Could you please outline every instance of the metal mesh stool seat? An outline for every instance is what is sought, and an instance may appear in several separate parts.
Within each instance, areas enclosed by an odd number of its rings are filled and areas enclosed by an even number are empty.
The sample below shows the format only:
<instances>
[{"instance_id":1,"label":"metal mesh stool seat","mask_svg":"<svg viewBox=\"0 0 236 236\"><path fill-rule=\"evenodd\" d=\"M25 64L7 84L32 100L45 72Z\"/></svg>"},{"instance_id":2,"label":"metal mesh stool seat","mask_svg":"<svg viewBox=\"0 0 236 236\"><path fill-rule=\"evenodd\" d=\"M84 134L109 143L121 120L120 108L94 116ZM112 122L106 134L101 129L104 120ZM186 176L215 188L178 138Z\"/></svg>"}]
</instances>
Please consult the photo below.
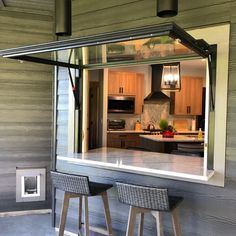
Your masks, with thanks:
<instances>
[{"instance_id":1,"label":"metal mesh stool seat","mask_svg":"<svg viewBox=\"0 0 236 236\"><path fill-rule=\"evenodd\" d=\"M114 186L113 185L94 182L90 182L88 176L82 176L51 171L51 176L54 187L63 191L64 191L64 198L61 215L59 230L59 236L63 236L64 234L65 227L67 214L69 203L70 198L79 198L79 230L82 226L82 201L84 198L84 208L85 206L84 212L85 232L85 236L89 236L89 227L88 204L88 196L95 196L100 195L102 198L104 206L107 229L105 233L106 235L111 236L112 234L112 229L110 213L107 194L107 190Z\"/></svg>"},{"instance_id":2,"label":"metal mesh stool seat","mask_svg":"<svg viewBox=\"0 0 236 236\"><path fill-rule=\"evenodd\" d=\"M177 208L179 204L183 201L183 197L171 196L168 195L168 190L164 188L157 188L145 186L142 186L118 182L116 184L117 188L119 201L130 206L129 218L128 223L127 229L126 236L134 236L134 226L137 214L140 214L139 232L139 236L143 236L143 229L144 213L149 212L156 218L157 228L157 236L163 236L162 216L162 212L171 212L172 216L172 220L174 231L175 236L180 236L181 234L180 226L178 220Z\"/></svg>"}]
</instances>

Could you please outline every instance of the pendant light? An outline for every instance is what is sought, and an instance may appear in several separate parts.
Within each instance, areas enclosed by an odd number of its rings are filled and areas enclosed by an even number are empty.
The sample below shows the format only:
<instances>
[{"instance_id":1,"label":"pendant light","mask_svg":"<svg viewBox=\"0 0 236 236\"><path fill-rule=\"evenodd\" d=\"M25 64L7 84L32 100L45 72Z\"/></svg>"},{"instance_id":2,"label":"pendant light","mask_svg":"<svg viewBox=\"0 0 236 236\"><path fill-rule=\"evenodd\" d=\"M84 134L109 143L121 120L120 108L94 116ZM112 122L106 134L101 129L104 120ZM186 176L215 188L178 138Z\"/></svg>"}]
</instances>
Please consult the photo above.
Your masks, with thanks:
<instances>
[{"instance_id":1,"label":"pendant light","mask_svg":"<svg viewBox=\"0 0 236 236\"><path fill-rule=\"evenodd\" d=\"M71 34L71 0L55 0L55 31L56 35L61 36L70 36Z\"/></svg>"},{"instance_id":2,"label":"pendant light","mask_svg":"<svg viewBox=\"0 0 236 236\"><path fill-rule=\"evenodd\" d=\"M178 62L179 63L174 63L164 64L163 66L162 77L161 86L161 90L174 91L178 91L181 89L181 85L180 68L180 63Z\"/></svg>"},{"instance_id":3,"label":"pendant light","mask_svg":"<svg viewBox=\"0 0 236 236\"><path fill-rule=\"evenodd\" d=\"M166 17L172 17L177 15L178 13L178 0L157 0L157 16L165 18Z\"/></svg>"}]
</instances>

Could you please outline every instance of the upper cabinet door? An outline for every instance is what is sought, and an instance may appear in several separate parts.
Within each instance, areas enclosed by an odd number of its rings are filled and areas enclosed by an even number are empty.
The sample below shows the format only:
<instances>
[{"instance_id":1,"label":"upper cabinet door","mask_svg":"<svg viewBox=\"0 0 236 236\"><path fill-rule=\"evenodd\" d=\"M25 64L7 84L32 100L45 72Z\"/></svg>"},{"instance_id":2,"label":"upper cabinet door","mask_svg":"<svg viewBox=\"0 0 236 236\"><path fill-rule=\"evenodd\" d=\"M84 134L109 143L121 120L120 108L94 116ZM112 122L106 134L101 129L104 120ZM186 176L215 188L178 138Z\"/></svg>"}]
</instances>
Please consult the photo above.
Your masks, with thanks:
<instances>
[{"instance_id":1,"label":"upper cabinet door","mask_svg":"<svg viewBox=\"0 0 236 236\"><path fill-rule=\"evenodd\" d=\"M141 114L143 109L144 95L144 74L140 73L133 72L115 71L109 71L108 78L108 95L130 96L135 96L135 114Z\"/></svg>"},{"instance_id":2,"label":"upper cabinet door","mask_svg":"<svg viewBox=\"0 0 236 236\"><path fill-rule=\"evenodd\" d=\"M190 95L189 90L189 81L188 77L182 77L181 80L181 90L176 92L175 93L175 99L174 110L174 114L179 115L186 115L188 114L188 110L189 96Z\"/></svg>"},{"instance_id":3,"label":"upper cabinet door","mask_svg":"<svg viewBox=\"0 0 236 236\"><path fill-rule=\"evenodd\" d=\"M190 92L191 92L189 100L190 102L190 111L191 115L202 115L202 97L203 79L200 77L194 77L191 79L190 88Z\"/></svg>"},{"instance_id":4,"label":"upper cabinet door","mask_svg":"<svg viewBox=\"0 0 236 236\"><path fill-rule=\"evenodd\" d=\"M109 69L108 78L108 94L113 95L115 95L120 94L121 90L120 85L120 78L121 74L115 71L110 71Z\"/></svg>"},{"instance_id":5,"label":"upper cabinet door","mask_svg":"<svg viewBox=\"0 0 236 236\"><path fill-rule=\"evenodd\" d=\"M110 72L109 70L108 79L108 94L113 95L125 95L129 96L133 95L133 97L136 93L136 73L132 72L111 71Z\"/></svg>"},{"instance_id":6,"label":"upper cabinet door","mask_svg":"<svg viewBox=\"0 0 236 236\"><path fill-rule=\"evenodd\" d=\"M125 95L135 95L136 93L136 73L130 72L121 72L122 76L120 78L120 85L122 89L122 94Z\"/></svg>"},{"instance_id":7,"label":"upper cabinet door","mask_svg":"<svg viewBox=\"0 0 236 236\"><path fill-rule=\"evenodd\" d=\"M181 89L179 92L175 92L174 101L174 110L173 114L178 115L201 115L202 113L202 98L203 78L199 77L186 76L181 78Z\"/></svg>"},{"instance_id":8,"label":"upper cabinet door","mask_svg":"<svg viewBox=\"0 0 236 236\"><path fill-rule=\"evenodd\" d=\"M142 114L143 110L144 98L144 74L138 73L136 76L136 89L135 106L135 114Z\"/></svg>"}]
</instances>

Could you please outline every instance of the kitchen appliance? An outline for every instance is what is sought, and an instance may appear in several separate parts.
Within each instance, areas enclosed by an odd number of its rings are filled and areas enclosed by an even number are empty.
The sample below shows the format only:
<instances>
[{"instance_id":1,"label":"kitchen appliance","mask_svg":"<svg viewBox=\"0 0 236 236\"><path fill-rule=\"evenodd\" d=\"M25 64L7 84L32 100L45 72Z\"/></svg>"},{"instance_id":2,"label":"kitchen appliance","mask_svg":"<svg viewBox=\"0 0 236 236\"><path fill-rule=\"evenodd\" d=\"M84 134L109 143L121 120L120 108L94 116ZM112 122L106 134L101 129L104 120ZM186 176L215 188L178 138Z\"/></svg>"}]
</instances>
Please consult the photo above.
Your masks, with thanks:
<instances>
[{"instance_id":1,"label":"kitchen appliance","mask_svg":"<svg viewBox=\"0 0 236 236\"><path fill-rule=\"evenodd\" d=\"M138 119L137 122L135 124L135 130L138 131L142 130L142 126L140 121Z\"/></svg>"},{"instance_id":2,"label":"kitchen appliance","mask_svg":"<svg viewBox=\"0 0 236 236\"><path fill-rule=\"evenodd\" d=\"M156 127L152 124L148 124L147 128L142 130L147 131L149 131L144 134L151 135L159 135L161 131L160 129L154 128Z\"/></svg>"},{"instance_id":3,"label":"kitchen appliance","mask_svg":"<svg viewBox=\"0 0 236 236\"><path fill-rule=\"evenodd\" d=\"M160 135L161 134L161 130L159 129L147 130L149 129L144 129L142 130L147 131L142 135Z\"/></svg>"},{"instance_id":4,"label":"kitchen appliance","mask_svg":"<svg viewBox=\"0 0 236 236\"><path fill-rule=\"evenodd\" d=\"M159 101L168 101L171 99L166 94L161 91L161 81L162 77L163 65L159 64L155 65L151 65L152 69L152 79L151 92L144 100L145 103L155 103Z\"/></svg>"},{"instance_id":5,"label":"kitchen appliance","mask_svg":"<svg viewBox=\"0 0 236 236\"><path fill-rule=\"evenodd\" d=\"M115 119L117 120L108 120L108 130L124 130L125 128L125 120L119 119Z\"/></svg>"},{"instance_id":6,"label":"kitchen appliance","mask_svg":"<svg viewBox=\"0 0 236 236\"><path fill-rule=\"evenodd\" d=\"M133 114L135 111L135 97L131 96L108 96L108 113L124 113Z\"/></svg>"}]
</instances>

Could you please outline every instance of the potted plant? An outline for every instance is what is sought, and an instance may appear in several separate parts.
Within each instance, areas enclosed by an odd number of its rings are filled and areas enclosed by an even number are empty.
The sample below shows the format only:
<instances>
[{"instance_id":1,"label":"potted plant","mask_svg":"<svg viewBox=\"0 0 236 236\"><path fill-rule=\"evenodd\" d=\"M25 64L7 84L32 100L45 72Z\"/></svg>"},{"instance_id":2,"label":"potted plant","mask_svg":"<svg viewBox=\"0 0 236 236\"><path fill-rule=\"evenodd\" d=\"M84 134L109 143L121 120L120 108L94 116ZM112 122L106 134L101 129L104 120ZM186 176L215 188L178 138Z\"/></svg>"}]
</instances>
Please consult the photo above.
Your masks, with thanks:
<instances>
[{"instance_id":1,"label":"potted plant","mask_svg":"<svg viewBox=\"0 0 236 236\"><path fill-rule=\"evenodd\" d=\"M169 125L167 120L163 119L161 121L160 119L159 126L161 130L161 133L164 139L165 138L173 138L176 131L174 127L171 125Z\"/></svg>"}]
</instances>

